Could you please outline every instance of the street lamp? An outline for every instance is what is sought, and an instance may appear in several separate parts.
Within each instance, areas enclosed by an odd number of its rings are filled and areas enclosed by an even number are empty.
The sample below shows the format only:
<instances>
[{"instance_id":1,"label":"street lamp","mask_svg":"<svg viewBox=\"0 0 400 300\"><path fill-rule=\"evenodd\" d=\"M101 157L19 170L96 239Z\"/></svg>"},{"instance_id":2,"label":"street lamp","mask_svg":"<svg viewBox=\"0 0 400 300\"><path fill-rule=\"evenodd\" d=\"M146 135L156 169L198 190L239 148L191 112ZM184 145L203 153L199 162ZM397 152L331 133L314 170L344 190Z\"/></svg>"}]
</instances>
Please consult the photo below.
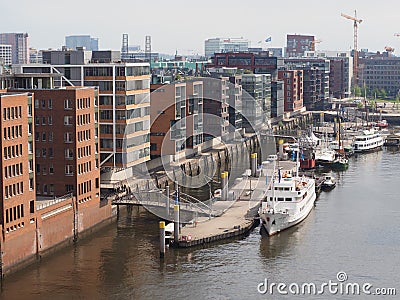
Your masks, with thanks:
<instances>
[{"instance_id":1,"label":"street lamp","mask_svg":"<svg viewBox=\"0 0 400 300\"><path fill-rule=\"evenodd\" d=\"M251 198L252 191L251 182L251 169L246 169L245 173L248 179L249 179L250 185L250 200Z\"/></svg>"}]
</instances>

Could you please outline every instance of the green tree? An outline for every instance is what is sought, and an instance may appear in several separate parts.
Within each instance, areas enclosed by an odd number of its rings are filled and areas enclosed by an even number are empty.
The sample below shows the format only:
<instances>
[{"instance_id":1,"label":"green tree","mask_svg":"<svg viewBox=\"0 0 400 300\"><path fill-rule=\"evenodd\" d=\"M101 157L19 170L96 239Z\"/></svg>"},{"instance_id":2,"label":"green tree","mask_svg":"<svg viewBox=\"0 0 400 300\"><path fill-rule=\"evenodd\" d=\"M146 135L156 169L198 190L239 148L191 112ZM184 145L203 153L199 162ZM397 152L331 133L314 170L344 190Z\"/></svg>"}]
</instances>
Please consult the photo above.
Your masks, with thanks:
<instances>
[{"instance_id":1,"label":"green tree","mask_svg":"<svg viewBox=\"0 0 400 300\"><path fill-rule=\"evenodd\" d=\"M374 97L378 97L379 99L380 95L380 90L378 88L374 88L371 93L371 97L376 98Z\"/></svg>"},{"instance_id":2,"label":"green tree","mask_svg":"<svg viewBox=\"0 0 400 300\"><path fill-rule=\"evenodd\" d=\"M380 91L380 98L385 99L387 97L387 93L385 89L383 88L381 88Z\"/></svg>"},{"instance_id":3,"label":"green tree","mask_svg":"<svg viewBox=\"0 0 400 300\"><path fill-rule=\"evenodd\" d=\"M360 97L361 95L361 88L358 86L354 86L352 90L353 95L356 97Z\"/></svg>"}]
</instances>

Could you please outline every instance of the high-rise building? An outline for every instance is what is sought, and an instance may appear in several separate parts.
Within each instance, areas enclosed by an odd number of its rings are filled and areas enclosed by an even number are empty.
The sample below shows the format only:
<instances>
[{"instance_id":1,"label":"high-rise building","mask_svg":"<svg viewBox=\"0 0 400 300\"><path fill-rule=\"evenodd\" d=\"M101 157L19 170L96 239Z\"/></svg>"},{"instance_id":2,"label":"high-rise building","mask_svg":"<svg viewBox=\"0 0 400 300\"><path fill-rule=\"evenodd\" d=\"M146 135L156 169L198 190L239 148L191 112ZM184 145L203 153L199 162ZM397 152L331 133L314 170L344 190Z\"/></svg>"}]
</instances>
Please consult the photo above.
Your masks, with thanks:
<instances>
[{"instance_id":1,"label":"high-rise building","mask_svg":"<svg viewBox=\"0 0 400 300\"><path fill-rule=\"evenodd\" d=\"M78 204L93 200L97 206L100 199L100 176L98 142L98 91L91 87L68 87L64 89L34 89L35 99L34 105L35 113L35 122L36 190L36 195L58 197L71 193L75 196Z\"/></svg>"},{"instance_id":2,"label":"high-rise building","mask_svg":"<svg viewBox=\"0 0 400 300\"><path fill-rule=\"evenodd\" d=\"M12 47L13 46L9 45L0 44L0 59L2 60L2 64L7 66L12 64Z\"/></svg>"},{"instance_id":3,"label":"high-rise building","mask_svg":"<svg viewBox=\"0 0 400 300\"><path fill-rule=\"evenodd\" d=\"M207 115L204 118L204 141L210 140L216 137L220 137L224 140L228 138L229 128L229 77L221 77L218 79L206 78L202 78L204 89L204 111Z\"/></svg>"},{"instance_id":4,"label":"high-rise building","mask_svg":"<svg viewBox=\"0 0 400 300\"><path fill-rule=\"evenodd\" d=\"M243 125L247 132L253 132L263 125L264 122L268 122L271 112L271 74L243 74L241 83L243 91L242 96Z\"/></svg>"},{"instance_id":5,"label":"high-rise building","mask_svg":"<svg viewBox=\"0 0 400 300\"><path fill-rule=\"evenodd\" d=\"M1 250L2 254L2 265L12 265L17 262L22 258L31 254L31 249L35 244L36 229L35 224L36 209L35 204L35 188L34 167L35 159L33 155L34 147L34 142L32 138L34 131L32 120L34 116L34 111L32 106L34 99L33 95L26 92L7 93L0 91L0 104L1 124L0 141L2 152L0 160L1 185L0 208L1 215L0 220L2 232ZM22 247L21 240L31 241L28 246Z\"/></svg>"},{"instance_id":6,"label":"high-rise building","mask_svg":"<svg viewBox=\"0 0 400 300\"><path fill-rule=\"evenodd\" d=\"M190 155L197 152L198 147L203 143L203 82L200 80L187 80L189 81L176 82L169 84L151 84L151 135L150 139L151 143L151 154L152 158L170 155L177 157L185 155Z\"/></svg>"},{"instance_id":7,"label":"high-rise building","mask_svg":"<svg viewBox=\"0 0 400 300\"><path fill-rule=\"evenodd\" d=\"M0 44L11 45L12 47L12 64L29 64L29 39L27 33L0 33Z\"/></svg>"},{"instance_id":8,"label":"high-rise building","mask_svg":"<svg viewBox=\"0 0 400 300\"><path fill-rule=\"evenodd\" d=\"M360 87L367 89L372 93L377 89L385 91L388 96L392 97L396 97L400 92L400 57L384 57L381 55L365 58L359 58L358 62L359 64L359 78L358 82Z\"/></svg>"},{"instance_id":9,"label":"high-rise building","mask_svg":"<svg viewBox=\"0 0 400 300\"><path fill-rule=\"evenodd\" d=\"M207 57L211 57L215 54L213 53L234 52L239 52L248 51L249 45L249 41L245 39L241 38L210 38L212 39L207 39L205 42L205 56Z\"/></svg>"},{"instance_id":10,"label":"high-rise building","mask_svg":"<svg viewBox=\"0 0 400 300\"><path fill-rule=\"evenodd\" d=\"M305 57L309 58L313 57L323 59L329 59L330 63L329 86L329 94L334 97L340 99L345 97L349 97L351 93L351 85L353 74L353 61L351 51L305 51Z\"/></svg>"},{"instance_id":11,"label":"high-rise building","mask_svg":"<svg viewBox=\"0 0 400 300\"><path fill-rule=\"evenodd\" d=\"M285 58L285 68L288 70L303 70L303 103L307 110L319 109L323 109L330 97L329 90L330 61L328 59L320 58Z\"/></svg>"},{"instance_id":12,"label":"high-rise building","mask_svg":"<svg viewBox=\"0 0 400 300\"><path fill-rule=\"evenodd\" d=\"M278 70L278 78L283 81L284 85L284 112L292 112L301 110L303 107L303 70Z\"/></svg>"},{"instance_id":13,"label":"high-rise building","mask_svg":"<svg viewBox=\"0 0 400 300\"><path fill-rule=\"evenodd\" d=\"M83 47L87 50L95 51L99 50L99 39L97 38L92 37L89 35L73 35L69 36L65 36L65 44L68 49L74 49L74 50L78 47Z\"/></svg>"},{"instance_id":14,"label":"high-rise building","mask_svg":"<svg viewBox=\"0 0 400 300\"><path fill-rule=\"evenodd\" d=\"M310 35L296 35L289 34L288 33L287 38L286 57L300 57L304 56L305 51L315 51L315 37Z\"/></svg>"},{"instance_id":15,"label":"high-rise building","mask_svg":"<svg viewBox=\"0 0 400 300\"><path fill-rule=\"evenodd\" d=\"M102 180L110 183L119 181L114 175L119 170L123 171L122 177L130 176L131 168L145 162L150 159L150 72L148 63L120 63L120 51L86 51L82 49L71 51L43 51L43 60L45 64L20 66L18 72L23 73L41 72L48 73L63 73L63 78L55 78L55 88L67 85L76 86L99 86L99 106L100 165L104 170Z\"/></svg>"},{"instance_id":16,"label":"high-rise building","mask_svg":"<svg viewBox=\"0 0 400 300\"><path fill-rule=\"evenodd\" d=\"M283 116L284 112L284 82L282 81L273 81L271 84L271 118L275 118Z\"/></svg>"}]
</instances>

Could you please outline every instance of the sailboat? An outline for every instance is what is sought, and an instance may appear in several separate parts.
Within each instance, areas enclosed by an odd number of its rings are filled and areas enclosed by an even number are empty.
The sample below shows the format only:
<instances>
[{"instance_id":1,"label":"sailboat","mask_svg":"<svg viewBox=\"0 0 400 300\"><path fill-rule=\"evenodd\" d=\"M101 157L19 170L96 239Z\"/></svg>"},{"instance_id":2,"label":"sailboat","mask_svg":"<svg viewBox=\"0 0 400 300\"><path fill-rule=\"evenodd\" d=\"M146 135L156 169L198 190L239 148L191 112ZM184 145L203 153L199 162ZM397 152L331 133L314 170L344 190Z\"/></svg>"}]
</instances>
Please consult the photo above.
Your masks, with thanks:
<instances>
[{"instance_id":1,"label":"sailboat","mask_svg":"<svg viewBox=\"0 0 400 300\"><path fill-rule=\"evenodd\" d=\"M298 153L297 155L296 168L295 175L288 171L281 175L281 169L278 169L278 174L276 174L275 165L271 181L267 187L259 212L259 216L264 227L269 235L273 235L293 226L301 222L308 216L314 205L316 199L315 180L311 178L303 176L299 177L299 172Z\"/></svg>"}]
</instances>

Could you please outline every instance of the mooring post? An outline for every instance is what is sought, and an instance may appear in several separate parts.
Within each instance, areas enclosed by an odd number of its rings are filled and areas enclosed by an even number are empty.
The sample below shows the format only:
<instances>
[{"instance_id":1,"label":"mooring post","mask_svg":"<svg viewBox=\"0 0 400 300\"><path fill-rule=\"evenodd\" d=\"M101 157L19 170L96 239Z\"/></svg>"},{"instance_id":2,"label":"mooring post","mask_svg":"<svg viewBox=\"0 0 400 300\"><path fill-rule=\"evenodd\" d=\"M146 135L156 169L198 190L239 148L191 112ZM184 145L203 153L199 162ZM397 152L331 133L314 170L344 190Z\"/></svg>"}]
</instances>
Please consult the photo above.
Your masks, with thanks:
<instances>
[{"instance_id":1,"label":"mooring post","mask_svg":"<svg viewBox=\"0 0 400 300\"><path fill-rule=\"evenodd\" d=\"M224 200L228 200L228 172L226 171L221 173L221 200L226 201Z\"/></svg>"},{"instance_id":2,"label":"mooring post","mask_svg":"<svg viewBox=\"0 0 400 300\"><path fill-rule=\"evenodd\" d=\"M252 153L251 156L251 172L253 177L256 177L257 173L256 175L257 169L257 153Z\"/></svg>"},{"instance_id":3,"label":"mooring post","mask_svg":"<svg viewBox=\"0 0 400 300\"><path fill-rule=\"evenodd\" d=\"M160 258L164 258L165 254L165 223L164 221L160 221L159 223L160 235Z\"/></svg>"},{"instance_id":4,"label":"mooring post","mask_svg":"<svg viewBox=\"0 0 400 300\"><path fill-rule=\"evenodd\" d=\"M176 204L174 206L174 243L176 246L179 242L179 222L180 224L179 215L179 206L180 205Z\"/></svg>"},{"instance_id":5,"label":"mooring post","mask_svg":"<svg viewBox=\"0 0 400 300\"><path fill-rule=\"evenodd\" d=\"M170 214L170 200L169 202L170 198L169 199L170 195L170 188L168 184L167 183L165 187L166 199L166 218L168 218Z\"/></svg>"}]
</instances>

